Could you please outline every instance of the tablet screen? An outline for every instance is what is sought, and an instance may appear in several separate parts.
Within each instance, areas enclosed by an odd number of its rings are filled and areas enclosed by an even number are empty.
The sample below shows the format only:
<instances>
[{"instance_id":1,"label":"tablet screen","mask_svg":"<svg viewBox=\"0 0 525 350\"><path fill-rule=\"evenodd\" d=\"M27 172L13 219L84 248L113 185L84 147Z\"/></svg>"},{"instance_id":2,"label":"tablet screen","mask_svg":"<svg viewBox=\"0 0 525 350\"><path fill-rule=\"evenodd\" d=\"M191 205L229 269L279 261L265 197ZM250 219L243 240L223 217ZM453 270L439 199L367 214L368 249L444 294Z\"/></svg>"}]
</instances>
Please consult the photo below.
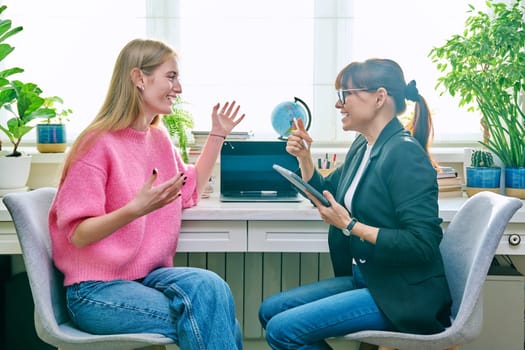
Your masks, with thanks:
<instances>
[{"instance_id":1,"label":"tablet screen","mask_svg":"<svg viewBox=\"0 0 525 350\"><path fill-rule=\"evenodd\" d=\"M273 164L273 168L289 181L306 197L305 191L308 192L314 196L325 206L330 206L330 202L316 189L303 180L303 179L293 172L277 164Z\"/></svg>"}]
</instances>

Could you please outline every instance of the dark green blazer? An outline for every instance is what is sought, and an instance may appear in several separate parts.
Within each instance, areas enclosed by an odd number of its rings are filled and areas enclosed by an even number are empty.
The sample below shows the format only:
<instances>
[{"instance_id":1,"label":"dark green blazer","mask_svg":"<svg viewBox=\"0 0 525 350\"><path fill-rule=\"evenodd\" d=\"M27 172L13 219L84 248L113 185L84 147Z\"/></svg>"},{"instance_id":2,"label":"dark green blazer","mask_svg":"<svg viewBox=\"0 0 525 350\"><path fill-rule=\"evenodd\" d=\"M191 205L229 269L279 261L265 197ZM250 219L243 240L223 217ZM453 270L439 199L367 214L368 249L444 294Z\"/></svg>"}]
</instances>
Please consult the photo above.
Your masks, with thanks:
<instances>
[{"instance_id":1,"label":"dark green blazer","mask_svg":"<svg viewBox=\"0 0 525 350\"><path fill-rule=\"evenodd\" d=\"M328 241L335 276L351 275L353 258L358 265L377 304L399 331L425 334L439 332L449 325L451 298L446 279L439 247L442 237L441 220L439 216L436 172L425 151L403 127L395 117L384 129L373 146L368 164L355 191L350 212L359 222L379 228L376 246L353 236L347 237L336 227L330 225ZM344 207L344 197L360 163L367 144L366 139L360 134L352 144L344 163L325 179L317 171L309 182L316 188L329 190Z\"/></svg>"}]
</instances>

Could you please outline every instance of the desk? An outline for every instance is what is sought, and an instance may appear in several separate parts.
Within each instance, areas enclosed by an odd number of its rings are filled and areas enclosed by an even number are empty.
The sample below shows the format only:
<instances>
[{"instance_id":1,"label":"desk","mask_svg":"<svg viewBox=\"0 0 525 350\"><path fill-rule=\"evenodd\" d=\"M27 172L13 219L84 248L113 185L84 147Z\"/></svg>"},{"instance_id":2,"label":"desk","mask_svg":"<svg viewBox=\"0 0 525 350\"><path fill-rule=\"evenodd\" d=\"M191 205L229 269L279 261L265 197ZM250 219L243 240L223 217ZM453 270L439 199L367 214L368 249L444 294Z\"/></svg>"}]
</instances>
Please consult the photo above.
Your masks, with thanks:
<instances>
[{"instance_id":1,"label":"desk","mask_svg":"<svg viewBox=\"0 0 525 350\"><path fill-rule=\"evenodd\" d=\"M327 224L321 221L318 211L306 200L295 203L254 203L250 202L240 203L221 203L216 196L203 200L195 207L184 210L182 227L179 242L178 252L328 252L327 237ZM513 216L497 249L497 255L525 255L525 205ZM11 218L4 205L0 201L0 254L20 254L21 252ZM466 199L465 198L444 198L439 200L440 214L445 228ZM508 240L511 234L517 234L522 242L517 245L511 245Z\"/></svg>"},{"instance_id":2,"label":"desk","mask_svg":"<svg viewBox=\"0 0 525 350\"><path fill-rule=\"evenodd\" d=\"M317 210L307 200L297 203L222 203L215 197L201 200L198 206L184 210L178 250L174 260L176 266L191 266L211 269L225 279L230 286L235 300L237 317L242 326L244 337L262 343L263 331L258 322L258 308L263 299L274 293L332 276L332 272L327 243L327 224L321 221ZM514 276L489 276L485 289L485 306L491 317L486 319L481 337L475 343L464 346L466 350L515 348L514 343L523 344L524 335L523 324L523 278ZM497 254L512 255L525 255L525 208L522 207L513 217L498 247ZM14 228L5 206L0 201L0 254L21 254ZM445 198L440 200L440 214L445 228L466 199L462 198ZM510 234L518 234L522 242L515 246L509 245L508 238ZM510 339L512 346L507 346Z\"/></svg>"}]
</instances>

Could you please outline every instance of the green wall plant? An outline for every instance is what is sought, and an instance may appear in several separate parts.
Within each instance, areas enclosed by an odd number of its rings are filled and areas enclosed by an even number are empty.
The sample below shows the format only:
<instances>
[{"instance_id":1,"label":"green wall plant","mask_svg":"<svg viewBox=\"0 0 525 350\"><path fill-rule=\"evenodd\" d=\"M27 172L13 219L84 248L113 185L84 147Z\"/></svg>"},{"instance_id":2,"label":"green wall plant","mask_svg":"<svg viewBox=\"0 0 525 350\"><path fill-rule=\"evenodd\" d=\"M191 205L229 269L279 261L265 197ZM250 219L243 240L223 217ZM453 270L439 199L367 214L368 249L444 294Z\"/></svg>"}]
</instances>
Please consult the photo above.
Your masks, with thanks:
<instances>
[{"instance_id":1,"label":"green wall plant","mask_svg":"<svg viewBox=\"0 0 525 350\"><path fill-rule=\"evenodd\" d=\"M452 36L443 46L433 48L428 54L442 74L435 88L443 88L442 94L447 91L451 96L459 96L459 105L471 111L478 110L482 113L481 123L486 132L483 141L479 142L496 155L506 167L525 167L525 116L520 104L520 98L525 88L525 31L524 10L520 0L515 0L510 6L504 3L487 0L488 12L478 11L471 5L463 32Z\"/></svg>"}]
</instances>

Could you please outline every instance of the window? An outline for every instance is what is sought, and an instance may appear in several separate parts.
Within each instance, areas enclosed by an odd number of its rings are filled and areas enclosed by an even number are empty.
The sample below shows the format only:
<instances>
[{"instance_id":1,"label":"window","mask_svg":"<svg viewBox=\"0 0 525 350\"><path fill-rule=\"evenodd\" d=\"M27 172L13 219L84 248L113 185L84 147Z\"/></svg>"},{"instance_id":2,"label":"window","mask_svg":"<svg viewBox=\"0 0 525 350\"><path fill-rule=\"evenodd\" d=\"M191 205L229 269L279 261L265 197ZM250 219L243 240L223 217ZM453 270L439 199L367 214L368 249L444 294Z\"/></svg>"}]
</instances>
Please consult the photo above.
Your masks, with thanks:
<instances>
[{"instance_id":1,"label":"window","mask_svg":"<svg viewBox=\"0 0 525 350\"><path fill-rule=\"evenodd\" d=\"M436 141L475 140L480 138L478 117L458 108L457 102L446 96L440 97L434 88L438 74L428 56L430 49L443 43L446 38L461 31L469 2L482 9L485 0L451 0L431 1L405 0L286 0L249 1L243 0L124 0L77 2L54 0L43 2L27 0L3 0L8 7L3 16L13 20L13 25L24 25L24 30L10 41L17 48L6 60L6 66L19 66L27 70L19 78L38 83L47 95L60 95L74 112L68 131L71 140L93 119L103 101L117 54L126 42L138 36L164 39L179 52L183 95L195 117L197 130L208 130L210 126L210 113L214 103L236 99L248 116L238 130L252 130L258 138L277 137L271 125L270 117L274 106L283 101L299 97L309 105L313 115L311 134L320 144L348 140L348 135L340 130L339 114L334 107L336 99L333 81L338 71L349 62L374 57L394 58L404 69L407 81L415 79L421 94L427 98L434 116Z\"/></svg>"},{"instance_id":2,"label":"window","mask_svg":"<svg viewBox=\"0 0 525 350\"><path fill-rule=\"evenodd\" d=\"M314 30L314 2L301 0L283 1L277 0L255 1L221 0L180 1L180 20L174 24L180 29L180 41L178 46L181 57L181 74L184 98L191 103L196 121L197 129L209 130L211 123L210 115L212 106L218 102L235 99L248 116L239 127L245 130L251 130L259 137L276 137L271 124L271 115L273 107L283 101L290 100L297 96L311 106L313 102Z\"/></svg>"},{"instance_id":3,"label":"window","mask_svg":"<svg viewBox=\"0 0 525 350\"><path fill-rule=\"evenodd\" d=\"M384 0L322 1L285 1L273 0L262 2L201 0L181 3L174 26L180 29L179 44L183 60L184 94L191 102L196 102L197 128L207 129L210 106L220 98L238 98L249 117L242 126L254 130L257 136L275 136L270 123L271 109L280 102L298 96L308 102L313 112L312 133L316 140L328 142L347 138L340 129L338 114L334 107L335 99L333 81L338 71L349 62L374 57L389 57L397 61L404 69L407 81L416 80L421 94L427 99L434 117L436 141L475 140L480 139L479 116L459 108L456 101L446 94L442 96L434 89L439 74L428 56L432 47L440 45L453 34L461 32L468 8L467 1L448 0L428 2L413 0L388 1ZM484 8L484 0L468 1L478 8Z\"/></svg>"},{"instance_id":4,"label":"window","mask_svg":"<svg viewBox=\"0 0 525 350\"><path fill-rule=\"evenodd\" d=\"M436 141L471 140L478 140L482 137L479 128L479 115L467 112L458 107L457 101L446 94L442 96L434 89L439 75L428 54L433 47L442 45L451 36L462 32L467 14L468 4L472 4L478 9L485 9L484 0L459 1L455 0L431 1L403 0L395 1L371 0L354 0L354 22L352 26L355 29L351 37L353 59L360 60L370 57L389 57L397 61L403 68L407 82L413 79L416 80L420 94L426 98L432 113L434 122Z\"/></svg>"},{"instance_id":5,"label":"window","mask_svg":"<svg viewBox=\"0 0 525 350\"><path fill-rule=\"evenodd\" d=\"M146 8L143 0L115 0L109 1L101 0L79 1L55 0L42 1L22 0L1 0L2 4L8 7L1 16L12 20L14 26L23 26L24 30L7 41L16 48L3 62L6 67L16 66L26 69L24 73L12 77L14 78L37 83L43 91L43 96L58 95L64 99L66 107L73 109L71 121L68 125L68 139L72 140L94 117L102 103L109 83L114 62L121 48L132 38L146 36ZM37 139L33 130L23 141L29 141ZM2 139L6 136L0 133Z\"/></svg>"}]
</instances>

